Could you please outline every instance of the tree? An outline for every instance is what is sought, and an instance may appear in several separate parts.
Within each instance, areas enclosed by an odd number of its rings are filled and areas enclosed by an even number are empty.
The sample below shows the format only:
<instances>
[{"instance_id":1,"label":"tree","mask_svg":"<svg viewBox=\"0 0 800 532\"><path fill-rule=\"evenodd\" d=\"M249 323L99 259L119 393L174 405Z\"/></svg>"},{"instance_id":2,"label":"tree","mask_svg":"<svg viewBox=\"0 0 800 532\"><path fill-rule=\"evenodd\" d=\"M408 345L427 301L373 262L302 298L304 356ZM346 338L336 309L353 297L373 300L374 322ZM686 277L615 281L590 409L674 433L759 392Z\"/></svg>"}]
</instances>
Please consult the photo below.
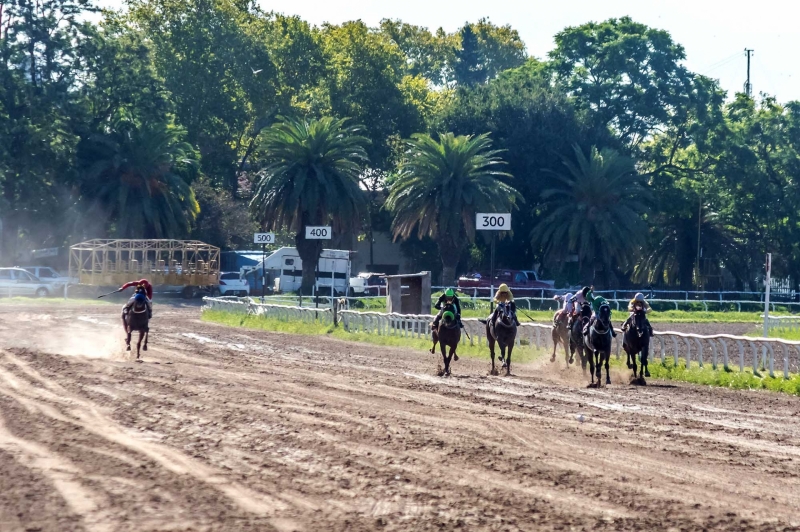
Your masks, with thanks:
<instances>
[{"instance_id":1,"label":"tree","mask_svg":"<svg viewBox=\"0 0 800 532\"><path fill-rule=\"evenodd\" d=\"M455 48L452 35L447 35L440 27L435 34L426 28L404 23L400 20L384 19L380 23L380 31L394 42L404 54L407 62L406 70L408 75L413 77L420 76L437 86L443 86L448 78L448 63L452 63L452 59Z\"/></svg>"},{"instance_id":2,"label":"tree","mask_svg":"<svg viewBox=\"0 0 800 532\"><path fill-rule=\"evenodd\" d=\"M610 149L591 148L588 158L579 147L574 146L575 161L563 160L569 174L553 174L558 186L549 188L542 192L544 216L532 233L532 243L543 247L548 261L563 261L571 254L577 254L587 281L593 281L599 265L603 270L607 281L612 281L614 266L627 267L633 262L647 234L647 226L643 217L649 197L636 172L633 160Z\"/></svg>"},{"instance_id":3,"label":"tree","mask_svg":"<svg viewBox=\"0 0 800 532\"><path fill-rule=\"evenodd\" d=\"M190 185L199 167L198 155L192 147L183 140L186 132L170 124L153 122L140 125L124 118L115 121L112 129L105 134L93 136L79 145L79 156L83 164L83 176L81 180L82 195L88 206L88 219L96 217L106 221L109 234L122 238L182 238L188 236L192 224L199 213L199 206Z\"/></svg>"},{"instance_id":4,"label":"tree","mask_svg":"<svg viewBox=\"0 0 800 532\"><path fill-rule=\"evenodd\" d=\"M455 56L455 63L453 68L455 81L461 86L470 87L485 82L487 77L487 73L483 63L479 47L478 40L470 24L466 24L460 31L460 46L457 50Z\"/></svg>"},{"instance_id":5,"label":"tree","mask_svg":"<svg viewBox=\"0 0 800 532\"><path fill-rule=\"evenodd\" d=\"M503 71L521 66L526 60L525 47L518 33L508 25L499 27L494 25L488 19L484 18L473 24L467 23L459 32L453 62L453 79L459 86L470 87L484 83L496 77Z\"/></svg>"},{"instance_id":6,"label":"tree","mask_svg":"<svg viewBox=\"0 0 800 532\"><path fill-rule=\"evenodd\" d=\"M305 226L332 224L334 232L340 233L358 226L367 209L364 192L359 188L359 178L368 159L365 147L368 141L362 134L362 127L346 125L346 120L324 117L318 120L283 118L264 132L261 146L264 156L263 167L258 176L251 207L257 219L265 230L279 230L284 228L295 232L295 243L302 262L303 274L301 290L309 294L315 283L315 269L323 247L322 240L306 240Z\"/></svg>"},{"instance_id":7,"label":"tree","mask_svg":"<svg viewBox=\"0 0 800 532\"><path fill-rule=\"evenodd\" d=\"M200 212L193 224L191 238L198 240L226 249L251 249L253 232L257 232L258 226L253 219L246 202L240 199L234 199L228 191L215 189L204 179L193 184L192 187L200 208Z\"/></svg>"},{"instance_id":8,"label":"tree","mask_svg":"<svg viewBox=\"0 0 800 532\"><path fill-rule=\"evenodd\" d=\"M491 148L491 142L487 134L476 136L456 136L451 133L439 134L438 142L428 135L417 134L407 142L408 151L399 168L399 173L391 184L386 206L394 213L393 231L395 238L407 239L416 232L419 239L429 236L437 242L443 267L442 283L452 285L455 279L455 268L468 242L475 241L475 215L479 212L508 212L516 206L519 194L510 186L499 179L512 177L498 168L503 164L498 151Z\"/></svg>"},{"instance_id":9,"label":"tree","mask_svg":"<svg viewBox=\"0 0 800 532\"><path fill-rule=\"evenodd\" d=\"M635 22L628 17L597 23L592 22L576 27L570 27L555 35L556 47L550 54L553 70L581 108L589 110L603 123L613 128L624 143L634 148L667 125L684 122L691 102L693 77L680 63L686 58L683 47L675 43L668 32L651 28Z\"/></svg>"}]
</instances>

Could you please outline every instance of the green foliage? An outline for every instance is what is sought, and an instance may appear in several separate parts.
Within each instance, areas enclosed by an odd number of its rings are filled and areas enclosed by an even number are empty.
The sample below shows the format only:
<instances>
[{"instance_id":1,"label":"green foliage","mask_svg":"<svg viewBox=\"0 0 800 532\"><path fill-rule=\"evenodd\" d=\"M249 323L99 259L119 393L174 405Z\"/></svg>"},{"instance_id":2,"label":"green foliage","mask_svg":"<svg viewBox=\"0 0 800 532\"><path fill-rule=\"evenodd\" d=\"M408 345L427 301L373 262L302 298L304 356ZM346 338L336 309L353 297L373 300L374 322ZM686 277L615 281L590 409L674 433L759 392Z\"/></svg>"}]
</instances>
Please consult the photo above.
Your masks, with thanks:
<instances>
[{"instance_id":1,"label":"green foliage","mask_svg":"<svg viewBox=\"0 0 800 532\"><path fill-rule=\"evenodd\" d=\"M199 213L199 206L190 184L199 165L198 157L191 145L183 141L184 131L169 124L154 122L139 124L129 120L119 119L113 123L111 131L104 135L94 135L79 146L79 158L83 162L82 195L88 205L90 216L104 217L110 220L109 235L121 238L180 238L188 236L192 224Z\"/></svg>"},{"instance_id":2,"label":"green foliage","mask_svg":"<svg viewBox=\"0 0 800 532\"><path fill-rule=\"evenodd\" d=\"M279 121L263 133L262 150L265 156L250 206L264 230L287 229L296 232L295 243L303 263L303 291L309 292L314 283L314 270L322 250L322 240L305 240L305 225L332 225L334 231L338 233L358 226L366 212L367 206L365 195L359 187L359 178L368 159L365 148L369 140L361 136L362 128L346 125L346 120L327 117L317 120L305 120L281 117Z\"/></svg>"},{"instance_id":3,"label":"green foliage","mask_svg":"<svg viewBox=\"0 0 800 532\"><path fill-rule=\"evenodd\" d=\"M636 173L634 161L609 149L598 150L593 146L588 157L576 145L575 150L575 162L565 159L564 164L569 173L565 175L555 174L556 186L543 191L544 208L547 214L534 230L533 240L542 245L550 262L564 260L568 254L577 253L580 262L593 271L589 281L594 281L594 270L601 265L607 279L614 266L626 266L638 247L644 242L646 226L642 217L649 195Z\"/></svg>"},{"instance_id":4,"label":"green foliage","mask_svg":"<svg viewBox=\"0 0 800 532\"><path fill-rule=\"evenodd\" d=\"M407 142L408 150L397 177L391 185L387 206L394 214L393 233L396 238L408 239L416 232L418 239L427 236L437 241L444 270L442 283L453 285L455 268L467 243L475 239L475 215L479 212L509 212L516 204L519 194L510 186L499 179L511 176L498 168L502 163L498 150L492 150L488 135L470 136L456 136L451 133L439 135L438 142L428 135L416 135Z\"/></svg>"}]
</instances>

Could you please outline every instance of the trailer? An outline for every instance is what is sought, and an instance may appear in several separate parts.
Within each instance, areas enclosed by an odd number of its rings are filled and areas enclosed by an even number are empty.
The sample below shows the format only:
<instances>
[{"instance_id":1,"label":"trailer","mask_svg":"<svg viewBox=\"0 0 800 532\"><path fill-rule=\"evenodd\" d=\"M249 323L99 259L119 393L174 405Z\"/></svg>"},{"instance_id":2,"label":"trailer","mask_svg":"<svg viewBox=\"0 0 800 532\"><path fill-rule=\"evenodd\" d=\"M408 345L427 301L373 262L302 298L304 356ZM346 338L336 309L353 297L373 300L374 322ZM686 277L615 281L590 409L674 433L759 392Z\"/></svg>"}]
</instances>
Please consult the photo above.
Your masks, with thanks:
<instances>
[{"instance_id":1,"label":"trailer","mask_svg":"<svg viewBox=\"0 0 800 532\"><path fill-rule=\"evenodd\" d=\"M166 239L95 239L70 246L69 277L77 279L79 284L95 287L113 287L143 277L148 279L158 289L166 291L181 291L185 297L191 297L200 290L205 290L217 285L219 278L219 248L202 242Z\"/></svg>"},{"instance_id":2,"label":"trailer","mask_svg":"<svg viewBox=\"0 0 800 532\"><path fill-rule=\"evenodd\" d=\"M302 283L302 261L295 247L283 247L270 254L263 262L259 261L256 265L242 267L241 272L252 286L251 295L259 295L262 290L262 270L264 273L265 293L285 293L298 291ZM337 250L323 249L317 266L316 288L320 294L346 295L348 290L351 268L351 252L346 250Z\"/></svg>"}]
</instances>

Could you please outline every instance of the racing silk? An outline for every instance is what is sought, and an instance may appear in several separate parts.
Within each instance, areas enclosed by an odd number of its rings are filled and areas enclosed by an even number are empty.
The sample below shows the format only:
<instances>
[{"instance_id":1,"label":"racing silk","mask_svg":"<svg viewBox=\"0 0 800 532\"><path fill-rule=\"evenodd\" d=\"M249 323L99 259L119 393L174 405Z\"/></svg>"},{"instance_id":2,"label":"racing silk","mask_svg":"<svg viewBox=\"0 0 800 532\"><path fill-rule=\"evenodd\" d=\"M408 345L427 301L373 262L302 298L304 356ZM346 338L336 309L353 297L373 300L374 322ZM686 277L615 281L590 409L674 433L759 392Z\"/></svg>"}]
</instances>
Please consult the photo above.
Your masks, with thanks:
<instances>
[{"instance_id":1,"label":"racing silk","mask_svg":"<svg viewBox=\"0 0 800 532\"><path fill-rule=\"evenodd\" d=\"M586 298L583 293L580 291L574 295L571 299L572 302L577 302L578 304L578 308L580 308L583 304L588 302Z\"/></svg>"},{"instance_id":2,"label":"racing silk","mask_svg":"<svg viewBox=\"0 0 800 532\"><path fill-rule=\"evenodd\" d=\"M634 312L634 308L637 303L643 306L644 308L645 313L651 312L651 308L647 302L634 299L631 299L628 306L628 311L630 312Z\"/></svg>"},{"instance_id":3,"label":"racing silk","mask_svg":"<svg viewBox=\"0 0 800 532\"><path fill-rule=\"evenodd\" d=\"M594 313L598 315L600 307L604 305L608 305L607 300L602 296L595 296L590 292L587 296L587 300L591 305Z\"/></svg>"},{"instance_id":4,"label":"racing silk","mask_svg":"<svg viewBox=\"0 0 800 532\"><path fill-rule=\"evenodd\" d=\"M128 301L123 307L122 312L122 316L124 319L126 315L130 312L133 307L135 303L135 295L128 300ZM148 317L152 311L152 302L148 297L146 300L146 306L148 313Z\"/></svg>"},{"instance_id":5,"label":"racing silk","mask_svg":"<svg viewBox=\"0 0 800 532\"><path fill-rule=\"evenodd\" d=\"M457 296L453 296L452 300L452 304L456 311L456 318L460 319L461 315L461 311L460 304L459 300ZM441 310L447 305L446 296L443 294L436 303L434 307L437 310Z\"/></svg>"},{"instance_id":6,"label":"racing silk","mask_svg":"<svg viewBox=\"0 0 800 532\"><path fill-rule=\"evenodd\" d=\"M120 292L128 288L133 287L140 285L144 286L149 303L151 303L153 296L153 288L151 284L145 279L140 279L142 280L127 283L123 285L120 289Z\"/></svg>"},{"instance_id":7,"label":"racing silk","mask_svg":"<svg viewBox=\"0 0 800 532\"><path fill-rule=\"evenodd\" d=\"M564 304L563 311L568 314L572 314L574 309L573 296L571 293L569 293L562 297Z\"/></svg>"}]
</instances>

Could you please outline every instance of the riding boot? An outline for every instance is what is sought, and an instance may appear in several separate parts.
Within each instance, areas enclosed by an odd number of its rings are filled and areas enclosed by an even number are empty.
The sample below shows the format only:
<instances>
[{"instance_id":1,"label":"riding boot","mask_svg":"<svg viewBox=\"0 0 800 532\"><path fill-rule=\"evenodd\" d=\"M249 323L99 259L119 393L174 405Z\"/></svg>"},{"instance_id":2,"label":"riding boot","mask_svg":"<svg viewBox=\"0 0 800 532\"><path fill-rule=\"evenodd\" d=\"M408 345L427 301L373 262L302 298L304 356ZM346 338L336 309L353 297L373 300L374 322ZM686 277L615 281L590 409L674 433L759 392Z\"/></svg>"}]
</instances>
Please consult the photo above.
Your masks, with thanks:
<instances>
[{"instance_id":1,"label":"riding boot","mask_svg":"<svg viewBox=\"0 0 800 532\"><path fill-rule=\"evenodd\" d=\"M519 327L521 325L518 319L515 314L514 318L515 324Z\"/></svg>"},{"instance_id":2,"label":"riding boot","mask_svg":"<svg viewBox=\"0 0 800 532\"><path fill-rule=\"evenodd\" d=\"M459 328L463 329L464 327L463 322L462 322L460 317L457 318L457 319L459 326Z\"/></svg>"},{"instance_id":3,"label":"riding boot","mask_svg":"<svg viewBox=\"0 0 800 532\"><path fill-rule=\"evenodd\" d=\"M610 329L612 337L615 338L617 337L617 334L613 327L613 325L611 325Z\"/></svg>"}]
</instances>

